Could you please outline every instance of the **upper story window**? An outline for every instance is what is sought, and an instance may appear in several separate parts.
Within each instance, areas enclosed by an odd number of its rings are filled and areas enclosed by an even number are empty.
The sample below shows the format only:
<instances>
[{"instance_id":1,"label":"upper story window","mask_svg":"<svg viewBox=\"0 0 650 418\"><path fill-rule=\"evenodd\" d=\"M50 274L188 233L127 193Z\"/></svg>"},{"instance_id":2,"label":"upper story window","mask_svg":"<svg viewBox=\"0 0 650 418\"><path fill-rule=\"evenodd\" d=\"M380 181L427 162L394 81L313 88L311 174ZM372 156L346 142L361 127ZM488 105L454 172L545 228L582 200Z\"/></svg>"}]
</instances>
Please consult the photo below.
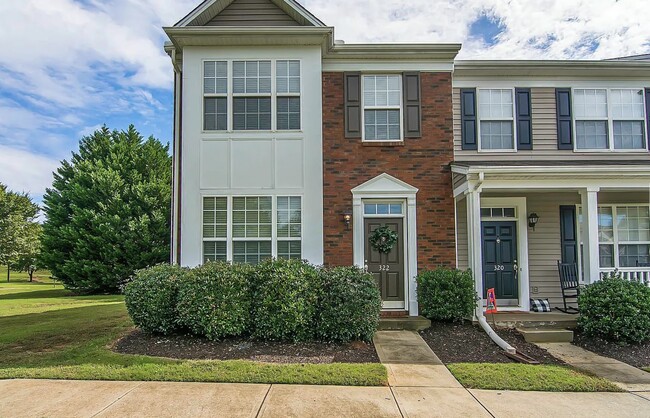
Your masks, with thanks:
<instances>
[{"instance_id":1,"label":"upper story window","mask_svg":"<svg viewBox=\"0 0 650 418\"><path fill-rule=\"evenodd\" d=\"M646 137L644 95L643 89L573 89L576 141L576 149L581 150L644 150L646 146Z\"/></svg>"},{"instance_id":2,"label":"upper story window","mask_svg":"<svg viewBox=\"0 0 650 418\"><path fill-rule=\"evenodd\" d=\"M485 150L515 150L514 119L514 112L513 89L480 89L478 92L478 110L480 142L480 149Z\"/></svg>"},{"instance_id":3,"label":"upper story window","mask_svg":"<svg viewBox=\"0 0 650 418\"><path fill-rule=\"evenodd\" d=\"M242 131L297 130L301 129L301 68L299 60L237 60L233 61L204 61L204 117L203 130L208 131Z\"/></svg>"},{"instance_id":4,"label":"upper story window","mask_svg":"<svg viewBox=\"0 0 650 418\"><path fill-rule=\"evenodd\" d=\"M401 123L402 119L402 81L400 75L365 75L363 78L363 108L364 132L363 139L366 141L399 141L403 140Z\"/></svg>"}]
</instances>

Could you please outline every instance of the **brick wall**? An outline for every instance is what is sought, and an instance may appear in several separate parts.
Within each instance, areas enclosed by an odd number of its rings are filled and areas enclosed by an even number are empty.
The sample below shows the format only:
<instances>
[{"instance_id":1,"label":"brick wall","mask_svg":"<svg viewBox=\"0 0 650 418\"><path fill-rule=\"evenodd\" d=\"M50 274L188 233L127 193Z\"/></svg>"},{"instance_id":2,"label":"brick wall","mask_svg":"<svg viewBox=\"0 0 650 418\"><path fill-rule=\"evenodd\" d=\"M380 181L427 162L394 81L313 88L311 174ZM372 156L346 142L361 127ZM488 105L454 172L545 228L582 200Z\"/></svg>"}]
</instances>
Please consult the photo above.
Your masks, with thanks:
<instances>
[{"instance_id":1,"label":"brick wall","mask_svg":"<svg viewBox=\"0 0 650 418\"><path fill-rule=\"evenodd\" d=\"M418 269L435 267L441 265L455 267L454 202L451 187L451 176L449 164L453 161L453 129L451 73L421 73L422 109L422 138L405 140L402 146L374 146L362 143L361 139L346 139L344 132L344 98L343 73L337 72L323 73L323 148L324 170L324 260L327 265L353 265L353 229L346 230L341 214L352 209L352 198L351 189L385 172L419 189L417 197Z\"/></svg>"}]
</instances>

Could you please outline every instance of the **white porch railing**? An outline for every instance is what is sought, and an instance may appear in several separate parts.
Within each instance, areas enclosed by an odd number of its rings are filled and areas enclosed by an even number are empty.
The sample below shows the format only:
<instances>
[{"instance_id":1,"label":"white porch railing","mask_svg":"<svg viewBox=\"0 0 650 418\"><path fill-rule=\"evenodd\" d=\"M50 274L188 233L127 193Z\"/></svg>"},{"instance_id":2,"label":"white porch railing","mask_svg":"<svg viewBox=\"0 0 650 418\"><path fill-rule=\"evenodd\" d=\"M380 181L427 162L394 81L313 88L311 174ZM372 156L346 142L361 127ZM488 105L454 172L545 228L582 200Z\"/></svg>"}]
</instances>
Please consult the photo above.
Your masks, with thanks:
<instances>
[{"instance_id":1,"label":"white porch railing","mask_svg":"<svg viewBox=\"0 0 650 418\"><path fill-rule=\"evenodd\" d=\"M650 286L650 267L630 267L628 268L619 268L618 271L624 279L631 280L638 280L645 283ZM613 268L601 268L600 271L601 277L616 270Z\"/></svg>"}]
</instances>

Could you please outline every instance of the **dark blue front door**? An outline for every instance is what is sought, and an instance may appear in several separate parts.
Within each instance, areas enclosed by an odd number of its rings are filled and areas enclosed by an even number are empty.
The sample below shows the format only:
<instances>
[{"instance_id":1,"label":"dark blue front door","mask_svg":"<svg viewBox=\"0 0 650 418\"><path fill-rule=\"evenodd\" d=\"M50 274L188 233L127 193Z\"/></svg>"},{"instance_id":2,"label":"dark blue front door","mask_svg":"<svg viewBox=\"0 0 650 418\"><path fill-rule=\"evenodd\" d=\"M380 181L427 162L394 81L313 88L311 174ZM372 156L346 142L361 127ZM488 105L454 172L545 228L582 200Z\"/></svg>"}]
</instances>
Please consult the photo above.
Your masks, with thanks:
<instances>
[{"instance_id":1,"label":"dark blue front door","mask_svg":"<svg viewBox=\"0 0 650 418\"><path fill-rule=\"evenodd\" d=\"M517 305L519 294L518 286L517 261L516 223L508 221L496 221L492 222L482 222L482 246L484 299L488 288L494 288L497 300L502 306Z\"/></svg>"}]
</instances>

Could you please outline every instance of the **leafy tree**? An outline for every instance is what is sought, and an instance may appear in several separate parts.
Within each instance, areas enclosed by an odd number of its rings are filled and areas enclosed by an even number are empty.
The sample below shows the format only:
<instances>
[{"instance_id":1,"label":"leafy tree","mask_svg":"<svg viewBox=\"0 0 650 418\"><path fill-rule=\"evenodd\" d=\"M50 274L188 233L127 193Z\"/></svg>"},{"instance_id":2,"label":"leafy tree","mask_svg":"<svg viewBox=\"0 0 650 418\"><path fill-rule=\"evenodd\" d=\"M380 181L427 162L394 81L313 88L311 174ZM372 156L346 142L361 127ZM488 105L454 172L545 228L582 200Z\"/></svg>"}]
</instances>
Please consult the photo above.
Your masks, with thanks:
<instances>
[{"instance_id":1,"label":"leafy tree","mask_svg":"<svg viewBox=\"0 0 650 418\"><path fill-rule=\"evenodd\" d=\"M23 251L11 265L12 270L22 271L28 273L30 282L32 282L34 273L43 267L40 259L41 253L41 245L42 225L35 223L31 223L25 232L29 237L27 244Z\"/></svg>"},{"instance_id":2,"label":"leafy tree","mask_svg":"<svg viewBox=\"0 0 650 418\"><path fill-rule=\"evenodd\" d=\"M168 148L152 137L146 140L131 125L126 131L111 131L105 127L80 140L79 151L73 154L70 161L65 160L55 173L52 188L48 189L44 197L46 219L43 232L43 260L52 273L70 289L85 293L107 293L118 292L122 283L136 270L168 260L170 248L171 164Z\"/></svg>"},{"instance_id":3,"label":"leafy tree","mask_svg":"<svg viewBox=\"0 0 650 418\"><path fill-rule=\"evenodd\" d=\"M9 281L10 273L10 266L19 260L20 257L29 252L29 248L34 245L34 239L37 239L33 232L37 225L36 220L39 210L39 206L32 202L29 196L24 193L18 193L9 191L5 185L0 183L0 265L7 265L7 281Z\"/></svg>"}]
</instances>

